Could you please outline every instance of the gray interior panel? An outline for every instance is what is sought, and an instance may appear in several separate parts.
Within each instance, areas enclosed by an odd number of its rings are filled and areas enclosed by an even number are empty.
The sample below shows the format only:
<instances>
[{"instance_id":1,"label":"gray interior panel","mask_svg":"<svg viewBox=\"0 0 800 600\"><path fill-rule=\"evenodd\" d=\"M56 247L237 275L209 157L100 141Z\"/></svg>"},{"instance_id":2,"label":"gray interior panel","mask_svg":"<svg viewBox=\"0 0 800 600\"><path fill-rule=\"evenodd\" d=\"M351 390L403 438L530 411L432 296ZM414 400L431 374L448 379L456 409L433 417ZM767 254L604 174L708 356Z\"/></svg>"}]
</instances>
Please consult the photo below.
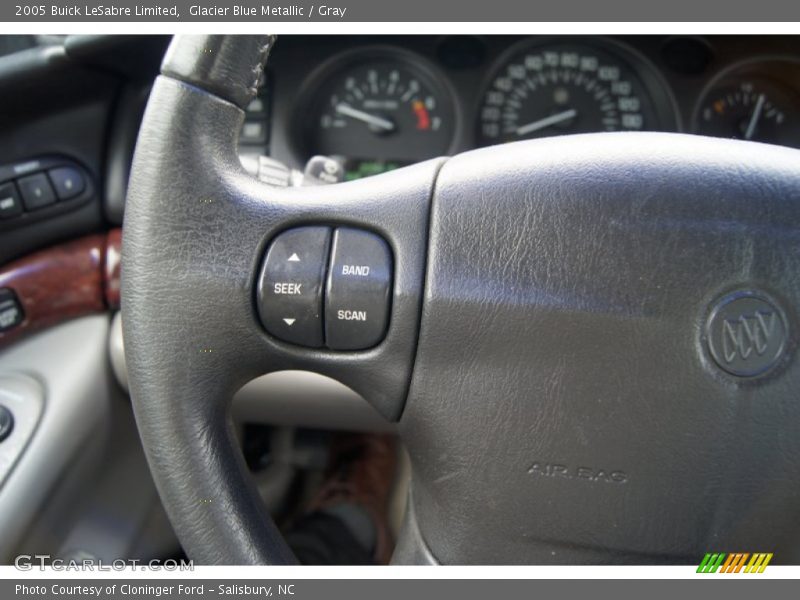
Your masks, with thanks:
<instances>
[{"instance_id":1,"label":"gray interior panel","mask_svg":"<svg viewBox=\"0 0 800 600\"><path fill-rule=\"evenodd\" d=\"M24 452L31 438L34 433L44 407L44 389L38 381L28 376L20 374L0 375L0 403L11 415L11 429L0 445L0 490L3 483L13 470L17 462Z\"/></svg>"},{"instance_id":2,"label":"gray interior panel","mask_svg":"<svg viewBox=\"0 0 800 600\"><path fill-rule=\"evenodd\" d=\"M31 338L0 354L0 401L13 410L17 422L11 436L0 445L2 454L25 418L18 405L21 400L31 404L30 420L43 407L39 424L0 492L0 563L11 562L16 554L44 554L67 559L100 558L108 563L122 557L148 559L173 555L180 549L158 498L141 446L127 394L114 382L106 352L110 318L101 315L75 320ZM20 397L16 404L7 398L10 393Z\"/></svg>"},{"instance_id":3,"label":"gray interior panel","mask_svg":"<svg viewBox=\"0 0 800 600\"><path fill-rule=\"evenodd\" d=\"M0 353L0 375L26 375L40 381L46 392L45 407L39 425L13 470L0 490L0 561L7 561L20 539L48 498L51 490L60 479L72 477L77 456L91 451L87 441L105 435L108 421L109 381L105 348L109 324L107 316L92 316L70 322L35 336Z\"/></svg>"},{"instance_id":4,"label":"gray interior panel","mask_svg":"<svg viewBox=\"0 0 800 600\"><path fill-rule=\"evenodd\" d=\"M384 418L365 400L349 388L338 382L325 376L306 371L282 371L260 377L247 384L234 396L232 410L235 419L249 422L351 431L395 431L395 426Z\"/></svg>"}]
</instances>

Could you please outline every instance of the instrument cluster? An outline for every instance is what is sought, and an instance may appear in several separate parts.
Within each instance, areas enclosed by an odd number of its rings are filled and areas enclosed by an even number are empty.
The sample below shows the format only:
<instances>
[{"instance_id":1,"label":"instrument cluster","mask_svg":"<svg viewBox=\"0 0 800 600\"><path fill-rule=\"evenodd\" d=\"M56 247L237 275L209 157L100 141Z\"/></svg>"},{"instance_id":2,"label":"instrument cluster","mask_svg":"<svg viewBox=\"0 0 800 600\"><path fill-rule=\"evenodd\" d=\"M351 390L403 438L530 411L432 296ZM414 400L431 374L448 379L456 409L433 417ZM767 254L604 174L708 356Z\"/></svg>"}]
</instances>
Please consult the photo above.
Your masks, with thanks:
<instances>
[{"instance_id":1,"label":"instrument cluster","mask_svg":"<svg viewBox=\"0 0 800 600\"><path fill-rule=\"evenodd\" d=\"M675 131L800 147L800 45L795 37L666 37L662 36L596 37L423 36L389 37L282 37L276 46L270 77L273 112L270 154L295 166L315 155L336 156L345 166L346 178L358 178L430 158L484 146L550 136L595 132L630 131Z\"/></svg>"}]
</instances>

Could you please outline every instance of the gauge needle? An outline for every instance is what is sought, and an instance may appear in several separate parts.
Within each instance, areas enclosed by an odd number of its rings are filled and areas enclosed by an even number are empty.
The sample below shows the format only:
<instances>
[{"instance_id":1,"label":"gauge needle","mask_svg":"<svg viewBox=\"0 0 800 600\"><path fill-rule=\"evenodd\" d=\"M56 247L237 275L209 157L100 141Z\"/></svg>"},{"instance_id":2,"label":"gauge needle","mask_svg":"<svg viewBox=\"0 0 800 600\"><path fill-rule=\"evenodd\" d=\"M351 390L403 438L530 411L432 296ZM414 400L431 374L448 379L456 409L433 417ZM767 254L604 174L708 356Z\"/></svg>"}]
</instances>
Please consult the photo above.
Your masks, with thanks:
<instances>
[{"instance_id":1,"label":"gauge needle","mask_svg":"<svg viewBox=\"0 0 800 600\"><path fill-rule=\"evenodd\" d=\"M758 97L753 113L751 117L744 135L744 140L750 140L754 134L757 123L760 117L765 100L765 96L762 92Z\"/></svg>"},{"instance_id":2,"label":"gauge needle","mask_svg":"<svg viewBox=\"0 0 800 600\"><path fill-rule=\"evenodd\" d=\"M577 111L574 109L570 109L559 113L555 114L527 124L516 129L516 134L519 136L523 136L528 134L545 128L573 118L577 115Z\"/></svg>"},{"instance_id":3,"label":"gauge needle","mask_svg":"<svg viewBox=\"0 0 800 600\"><path fill-rule=\"evenodd\" d=\"M356 119L380 129L387 131L393 131L395 128L395 124L391 121L354 108L347 104L341 103L335 106L335 111L340 114Z\"/></svg>"}]
</instances>

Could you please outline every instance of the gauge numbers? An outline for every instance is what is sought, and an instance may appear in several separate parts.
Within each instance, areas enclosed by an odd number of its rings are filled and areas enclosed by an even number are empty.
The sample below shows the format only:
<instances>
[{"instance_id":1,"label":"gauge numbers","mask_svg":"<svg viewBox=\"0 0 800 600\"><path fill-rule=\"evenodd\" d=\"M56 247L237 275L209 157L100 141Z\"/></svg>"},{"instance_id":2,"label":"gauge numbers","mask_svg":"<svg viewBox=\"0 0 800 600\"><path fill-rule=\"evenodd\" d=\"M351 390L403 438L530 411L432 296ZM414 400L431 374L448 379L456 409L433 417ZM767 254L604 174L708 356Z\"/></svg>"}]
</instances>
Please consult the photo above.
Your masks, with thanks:
<instances>
[{"instance_id":1,"label":"gauge numbers","mask_svg":"<svg viewBox=\"0 0 800 600\"><path fill-rule=\"evenodd\" d=\"M348 160L359 159L406 162L414 162L448 153L454 130L454 113L449 95L444 86L419 65L400 57L382 58L365 58L336 71L324 81L317 93L306 128L306 143L309 153L339 156Z\"/></svg>"},{"instance_id":2,"label":"gauge numbers","mask_svg":"<svg viewBox=\"0 0 800 600\"><path fill-rule=\"evenodd\" d=\"M740 139L789 146L800 146L800 127L793 117L800 102L799 96L787 87L771 80L750 77L745 79L721 84L710 90L700 108L697 123L697 132L707 135Z\"/></svg>"},{"instance_id":3,"label":"gauge numbers","mask_svg":"<svg viewBox=\"0 0 800 600\"><path fill-rule=\"evenodd\" d=\"M484 145L562 134L610 131L637 131L653 127L654 114L647 95L628 66L599 49L579 46L559 46L547 48L533 48L516 54L498 70L485 93L480 111L479 141Z\"/></svg>"}]
</instances>

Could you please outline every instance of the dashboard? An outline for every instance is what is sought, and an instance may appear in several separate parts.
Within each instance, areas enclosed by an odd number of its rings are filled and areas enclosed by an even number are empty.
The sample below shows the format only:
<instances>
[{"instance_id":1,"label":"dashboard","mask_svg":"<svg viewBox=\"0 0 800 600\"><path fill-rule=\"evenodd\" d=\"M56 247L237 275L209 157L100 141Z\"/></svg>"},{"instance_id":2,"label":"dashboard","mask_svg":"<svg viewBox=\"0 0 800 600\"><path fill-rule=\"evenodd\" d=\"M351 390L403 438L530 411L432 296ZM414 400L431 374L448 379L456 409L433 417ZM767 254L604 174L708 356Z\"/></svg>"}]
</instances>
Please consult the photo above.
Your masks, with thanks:
<instances>
[{"instance_id":1,"label":"dashboard","mask_svg":"<svg viewBox=\"0 0 800 600\"><path fill-rule=\"evenodd\" d=\"M800 147L800 38L777 36L590 36L283 36L275 46L261 96L248 114L265 120L262 127L248 120L244 128L254 136L242 135L243 152L265 153L297 169L315 154L336 157L345 166L345 178L359 178L430 158L495 144L547 136L604 131L673 131L743 139Z\"/></svg>"},{"instance_id":2,"label":"dashboard","mask_svg":"<svg viewBox=\"0 0 800 600\"><path fill-rule=\"evenodd\" d=\"M271 175L270 158L280 163L274 172L283 177L286 167L303 170L314 155L337 156L347 179L359 178L440 155L451 155L491 144L578 132L660 130L739 138L800 147L800 36L649 36L315 35L283 35L276 41L259 94L248 108L239 139L243 163ZM69 238L122 224L128 175L145 104L170 38L166 36L134 36L4 36L0 45L0 85L15 92L3 96L0 118L0 188L19 192L0 195L0 263ZM21 197L29 173L16 173L35 164L41 173L54 166L74 166L86 180L85 194L63 202L47 192L47 203Z\"/></svg>"}]
</instances>

